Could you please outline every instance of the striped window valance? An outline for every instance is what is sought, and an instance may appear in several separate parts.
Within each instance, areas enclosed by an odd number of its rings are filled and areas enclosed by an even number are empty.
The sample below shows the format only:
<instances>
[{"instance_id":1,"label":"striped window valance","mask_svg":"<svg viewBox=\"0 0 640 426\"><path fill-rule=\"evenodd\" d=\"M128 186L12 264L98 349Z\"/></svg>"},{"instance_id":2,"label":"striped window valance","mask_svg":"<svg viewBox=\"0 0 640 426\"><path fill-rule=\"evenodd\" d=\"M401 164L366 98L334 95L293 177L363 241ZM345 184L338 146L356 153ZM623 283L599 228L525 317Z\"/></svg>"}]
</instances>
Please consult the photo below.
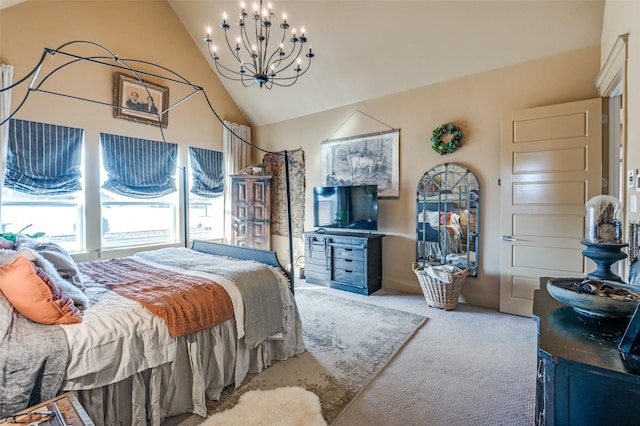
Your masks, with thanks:
<instances>
[{"instance_id":1,"label":"striped window valance","mask_svg":"<svg viewBox=\"0 0 640 426\"><path fill-rule=\"evenodd\" d=\"M177 145L175 144L109 134L101 133L100 137L103 166L107 174L107 179L103 184L103 188L116 194L134 198L157 198L177 191L175 179L177 163Z\"/></svg>"},{"instance_id":2,"label":"striped window valance","mask_svg":"<svg viewBox=\"0 0 640 426\"><path fill-rule=\"evenodd\" d=\"M9 137L7 153L7 162L4 186L22 193L37 195L54 195L67 194L82 190L81 180L81 169L83 130L74 128L30 121L12 119L9 123Z\"/></svg>"},{"instance_id":3,"label":"striped window valance","mask_svg":"<svg viewBox=\"0 0 640 426\"><path fill-rule=\"evenodd\" d=\"M193 147L189 147L190 160L190 164L192 172L192 186L190 191L199 196L206 198L215 198L224 195L224 172L223 153L219 151Z\"/></svg>"}]
</instances>

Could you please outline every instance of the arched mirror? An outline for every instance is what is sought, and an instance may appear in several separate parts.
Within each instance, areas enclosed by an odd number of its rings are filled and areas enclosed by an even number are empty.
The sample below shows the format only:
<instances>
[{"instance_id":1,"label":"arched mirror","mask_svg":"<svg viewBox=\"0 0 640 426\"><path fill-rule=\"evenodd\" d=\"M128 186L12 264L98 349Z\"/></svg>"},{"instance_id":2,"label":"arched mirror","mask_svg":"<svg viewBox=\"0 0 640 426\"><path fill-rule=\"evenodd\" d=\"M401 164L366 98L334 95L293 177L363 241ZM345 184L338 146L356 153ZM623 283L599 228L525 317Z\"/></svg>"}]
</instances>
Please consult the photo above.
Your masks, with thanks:
<instances>
[{"instance_id":1,"label":"arched mirror","mask_svg":"<svg viewBox=\"0 0 640 426\"><path fill-rule=\"evenodd\" d=\"M478 181L475 175L464 166L453 163L444 163L433 167L422 176L417 187L417 196L416 259L422 265L452 264L461 268L470 270L470 276L477 276L478 270L479 246L478 220L480 195Z\"/></svg>"}]
</instances>

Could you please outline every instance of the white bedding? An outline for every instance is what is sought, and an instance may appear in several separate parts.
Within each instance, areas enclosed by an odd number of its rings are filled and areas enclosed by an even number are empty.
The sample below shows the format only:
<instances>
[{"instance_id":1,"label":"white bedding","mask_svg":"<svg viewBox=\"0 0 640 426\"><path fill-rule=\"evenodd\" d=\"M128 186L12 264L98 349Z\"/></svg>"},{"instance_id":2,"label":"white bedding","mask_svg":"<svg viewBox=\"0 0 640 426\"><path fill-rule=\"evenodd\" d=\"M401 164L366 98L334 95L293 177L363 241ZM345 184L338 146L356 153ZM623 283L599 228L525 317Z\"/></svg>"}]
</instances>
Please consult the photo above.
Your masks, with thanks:
<instances>
[{"instance_id":1,"label":"white bedding","mask_svg":"<svg viewBox=\"0 0 640 426\"><path fill-rule=\"evenodd\" d=\"M163 321L135 302L95 284L87 283L87 293L94 302L90 309L84 312L83 323L63 326L69 343L70 358L63 390L74 390L96 424L158 425L167 417L189 412L206 417L206 400L218 399L223 388L234 383L238 386L248 373L257 373L271 364L272 360L282 360L304 351L300 318L286 279L278 271L280 296L283 300L283 319L286 323L284 333L265 339L251 349L244 343L245 321L244 303L232 280L203 272L192 271L188 274L209 277L226 288L232 299L235 317L209 329L176 338L172 337ZM155 265L178 272L178 268Z\"/></svg>"},{"instance_id":2,"label":"white bedding","mask_svg":"<svg viewBox=\"0 0 640 426\"><path fill-rule=\"evenodd\" d=\"M69 344L70 356L64 388L66 391L88 389L103 386L122 380L144 370L174 361L176 354L176 340L172 337L163 321L136 302L107 290L99 301L84 313L82 323L62 326Z\"/></svg>"}]
</instances>

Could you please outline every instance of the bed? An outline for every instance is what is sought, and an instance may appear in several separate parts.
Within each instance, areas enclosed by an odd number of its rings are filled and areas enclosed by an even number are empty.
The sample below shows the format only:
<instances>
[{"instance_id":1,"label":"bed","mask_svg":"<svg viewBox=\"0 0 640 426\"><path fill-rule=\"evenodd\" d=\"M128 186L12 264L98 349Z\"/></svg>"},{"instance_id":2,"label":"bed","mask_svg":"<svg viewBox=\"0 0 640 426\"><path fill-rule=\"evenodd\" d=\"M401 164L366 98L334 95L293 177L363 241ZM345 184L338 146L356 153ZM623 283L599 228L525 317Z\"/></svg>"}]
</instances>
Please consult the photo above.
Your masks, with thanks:
<instances>
[{"instance_id":1,"label":"bed","mask_svg":"<svg viewBox=\"0 0 640 426\"><path fill-rule=\"evenodd\" d=\"M248 373L258 373L277 360L283 360L304 351L300 319L287 276L282 270L274 252L196 241L191 248L169 248L143 252L124 258L61 265L45 257L46 250L38 250L38 244L23 249L37 255L32 269L46 269L45 278L54 273L50 267L54 265L58 274L51 281L71 294L58 305L71 318L58 325L42 325L24 317L5 291L7 277L0 273L0 390L0 418L64 391L75 391L89 415L96 424L158 425L168 417L189 413L206 416L206 400L217 400L225 386L240 385ZM202 307L193 301L214 298L220 308ZM85 306L79 322L73 320L73 305ZM2 249L5 262L0 271L4 271L13 253ZM198 291L190 295L191 286ZM69 282L76 290L67 288Z\"/></svg>"}]
</instances>

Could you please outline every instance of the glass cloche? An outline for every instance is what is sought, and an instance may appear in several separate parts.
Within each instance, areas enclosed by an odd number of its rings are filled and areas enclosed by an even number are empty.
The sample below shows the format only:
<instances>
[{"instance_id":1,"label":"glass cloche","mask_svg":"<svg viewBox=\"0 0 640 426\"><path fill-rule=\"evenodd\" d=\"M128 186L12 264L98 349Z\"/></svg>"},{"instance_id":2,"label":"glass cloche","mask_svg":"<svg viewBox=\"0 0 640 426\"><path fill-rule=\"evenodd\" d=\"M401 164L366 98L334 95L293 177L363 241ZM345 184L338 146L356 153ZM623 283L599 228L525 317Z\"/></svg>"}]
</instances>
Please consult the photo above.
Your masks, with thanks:
<instances>
[{"instance_id":1,"label":"glass cloche","mask_svg":"<svg viewBox=\"0 0 640 426\"><path fill-rule=\"evenodd\" d=\"M617 244L621 243L622 235L621 221L622 217L622 203L616 198L609 195L600 195L590 199L586 204L586 213L585 222L586 226L585 233L585 240L592 243L609 244Z\"/></svg>"}]
</instances>

